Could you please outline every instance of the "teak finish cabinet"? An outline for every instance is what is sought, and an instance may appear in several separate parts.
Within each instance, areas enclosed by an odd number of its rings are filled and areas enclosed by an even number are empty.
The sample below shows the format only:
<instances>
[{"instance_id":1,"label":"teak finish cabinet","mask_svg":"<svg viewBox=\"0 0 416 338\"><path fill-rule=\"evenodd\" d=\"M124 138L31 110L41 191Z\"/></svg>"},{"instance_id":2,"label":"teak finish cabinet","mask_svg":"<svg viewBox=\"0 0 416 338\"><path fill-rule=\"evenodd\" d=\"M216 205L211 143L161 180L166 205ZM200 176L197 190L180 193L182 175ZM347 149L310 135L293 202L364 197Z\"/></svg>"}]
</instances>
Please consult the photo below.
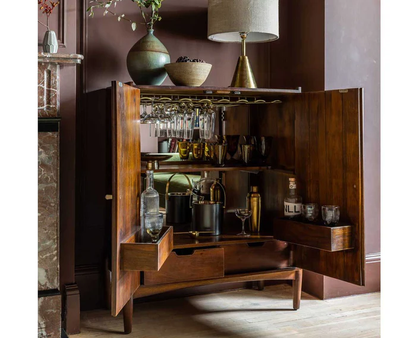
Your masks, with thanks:
<instances>
[{"instance_id":1,"label":"teak finish cabinet","mask_svg":"<svg viewBox=\"0 0 416 338\"><path fill-rule=\"evenodd\" d=\"M260 290L264 280L292 280L294 288L294 309L299 308L302 277L302 268L359 285L364 285L364 248L362 146L362 89L337 90L325 92L302 93L298 90L247 89L235 88L138 87L114 81L107 94L111 93L111 127L112 197L111 312L115 317L123 309L126 334L131 331L134 298L193 286L244 281L257 282ZM275 138L270 158L270 166L257 169L260 175L234 174L245 168L227 168L222 174L231 200L247 193L240 177L259 186L262 197L262 231L265 235L243 239L230 235L208 238L190 239L186 235L174 234L172 226L163 228L159 241L155 244L143 242L139 221L141 160L140 153L140 101L142 95L162 95L228 97L232 100L253 99L259 104L249 104L244 107L230 107L223 117L225 128L221 131L228 134L248 132L254 135L270 135ZM305 202L315 202L320 205L337 203L341 208L341 226L330 227L283 219L283 198L287 193L288 177L297 177L299 191ZM233 233L231 224L238 220L226 213L223 233ZM273 103L263 105L261 100Z\"/></svg>"}]
</instances>

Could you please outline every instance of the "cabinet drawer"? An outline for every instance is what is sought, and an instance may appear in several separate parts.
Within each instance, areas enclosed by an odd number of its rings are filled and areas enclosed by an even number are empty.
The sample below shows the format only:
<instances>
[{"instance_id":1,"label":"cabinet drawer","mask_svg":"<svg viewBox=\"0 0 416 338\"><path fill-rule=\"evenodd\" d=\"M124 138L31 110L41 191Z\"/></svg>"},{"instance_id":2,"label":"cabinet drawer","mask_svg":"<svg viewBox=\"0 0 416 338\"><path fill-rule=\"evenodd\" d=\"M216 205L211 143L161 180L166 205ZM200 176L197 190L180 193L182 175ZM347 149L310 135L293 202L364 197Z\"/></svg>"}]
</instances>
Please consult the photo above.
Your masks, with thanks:
<instances>
[{"instance_id":1,"label":"cabinet drawer","mask_svg":"<svg viewBox=\"0 0 416 338\"><path fill-rule=\"evenodd\" d=\"M186 281L201 280L215 278L219 278L224 276L224 248L212 248L213 249L178 250L177 252L173 251L168 258L159 271L148 271L144 272L144 285L148 285L165 284Z\"/></svg>"},{"instance_id":2,"label":"cabinet drawer","mask_svg":"<svg viewBox=\"0 0 416 338\"><path fill-rule=\"evenodd\" d=\"M173 231L172 227L163 227L160 234L160 237L157 243L143 242L139 239L143 237L137 238L137 234L133 236L126 242L120 244L121 256L121 270L128 271L158 271L167 259L173 248Z\"/></svg>"},{"instance_id":3,"label":"cabinet drawer","mask_svg":"<svg viewBox=\"0 0 416 338\"><path fill-rule=\"evenodd\" d=\"M287 267L289 259L289 249L286 243L275 241L269 241L271 242L249 243L235 245L225 246L224 247L225 274L240 273L261 271L270 270Z\"/></svg>"},{"instance_id":4,"label":"cabinet drawer","mask_svg":"<svg viewBox=\"0 0 416 338\"><path fill-rule=\"evenodd\" d=\"M353 249L352 234L352 225L345 225L329 226L299 222L291 220L282 219L274 221L274 237L279 240L299 245L331 252Z\"/></svg>"}]
</instances>

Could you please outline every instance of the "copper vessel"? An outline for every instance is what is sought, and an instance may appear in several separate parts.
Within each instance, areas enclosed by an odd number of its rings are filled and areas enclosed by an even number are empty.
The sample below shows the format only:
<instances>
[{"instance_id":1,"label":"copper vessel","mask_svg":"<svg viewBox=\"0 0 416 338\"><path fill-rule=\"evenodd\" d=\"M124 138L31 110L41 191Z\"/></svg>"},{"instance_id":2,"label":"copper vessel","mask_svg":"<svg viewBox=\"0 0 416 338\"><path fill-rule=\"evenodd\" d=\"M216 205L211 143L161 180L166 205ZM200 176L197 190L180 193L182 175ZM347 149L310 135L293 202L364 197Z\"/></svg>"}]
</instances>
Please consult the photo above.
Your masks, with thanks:
<instances>
[{"instance_id":1,"label":"copper vessel","mask_svg":"<svg viewBox=\"0 0 416 338\"><path fill-rule=\"evenodd\" d=\"M249 228L251 233L254 234L259 234L260 232L261 210L261 196L259 192L258 191L258 187L256 186L251 186L250 192L247 194L246 201L246 207L251 210L252 210L252 215L249 219Z\"/></svg>"}]
</instances>

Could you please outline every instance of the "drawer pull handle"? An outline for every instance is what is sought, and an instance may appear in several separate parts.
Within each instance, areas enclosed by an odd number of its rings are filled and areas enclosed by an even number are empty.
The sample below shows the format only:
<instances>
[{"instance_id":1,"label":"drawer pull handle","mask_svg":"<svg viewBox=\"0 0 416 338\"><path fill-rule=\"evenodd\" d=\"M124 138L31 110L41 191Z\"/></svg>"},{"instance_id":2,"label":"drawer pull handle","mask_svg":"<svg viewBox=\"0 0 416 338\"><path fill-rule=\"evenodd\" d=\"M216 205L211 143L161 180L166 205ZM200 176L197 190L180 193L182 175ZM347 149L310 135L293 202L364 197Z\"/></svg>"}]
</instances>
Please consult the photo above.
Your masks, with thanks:
<instances>
[{"instance_id":1,"label":"drawer pull handle","mask_svg":"<svg viewBox=\"0 0 416 338\"><path fill-rule=\"evenodd\" d=\"M254 243L248 243L246 244L250 247L260 247L264 246L265 242L256 242Z\"/></svg>"}]
</instances>

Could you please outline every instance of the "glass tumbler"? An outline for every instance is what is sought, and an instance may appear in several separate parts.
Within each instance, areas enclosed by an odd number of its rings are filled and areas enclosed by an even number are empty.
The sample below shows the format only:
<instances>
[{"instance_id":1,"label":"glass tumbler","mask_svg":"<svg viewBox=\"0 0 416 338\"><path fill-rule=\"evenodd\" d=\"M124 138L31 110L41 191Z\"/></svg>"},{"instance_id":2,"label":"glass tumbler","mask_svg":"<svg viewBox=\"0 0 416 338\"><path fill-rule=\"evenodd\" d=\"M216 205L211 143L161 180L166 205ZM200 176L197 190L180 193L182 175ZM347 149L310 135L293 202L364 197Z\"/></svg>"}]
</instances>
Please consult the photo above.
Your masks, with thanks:
<instances>
[{"instance_id":1,"label":"glass tumbler","mask_svg":"<svg viewBox=\"0 0 416 338\"><path fill-rule=\"evenodd\" d=\"M325 205L323 206L322 207L322 216L323 220L326 225L334 225L338 223L339 222L340 214L340 207L336 205Z\"/></svg>"},{"instance_id":2,"label":"glass tumbler","mask_svg":"<svg viewBox=\"0 0 416 338\"><path fill-rule=\"evenodd\" d=\"M163 226L163 214L161 213L145 213L144 218L145 228L146 232L150 235L152 242L155 243L159 240L159 235Z\"/></svg>"},{"instance_id":3,"label":"glass tumbler","mask_svg":"<svg viewBox=\"0 0 416 338\"><path fill-rule=\"evenodd\" d=\"M311 222L314 222L317 218L319 214L319 209L318 204L314 203L310 203L306 204L303 204L301 208L301 212L304 219Z\"/></svg>"}]
</instances>

